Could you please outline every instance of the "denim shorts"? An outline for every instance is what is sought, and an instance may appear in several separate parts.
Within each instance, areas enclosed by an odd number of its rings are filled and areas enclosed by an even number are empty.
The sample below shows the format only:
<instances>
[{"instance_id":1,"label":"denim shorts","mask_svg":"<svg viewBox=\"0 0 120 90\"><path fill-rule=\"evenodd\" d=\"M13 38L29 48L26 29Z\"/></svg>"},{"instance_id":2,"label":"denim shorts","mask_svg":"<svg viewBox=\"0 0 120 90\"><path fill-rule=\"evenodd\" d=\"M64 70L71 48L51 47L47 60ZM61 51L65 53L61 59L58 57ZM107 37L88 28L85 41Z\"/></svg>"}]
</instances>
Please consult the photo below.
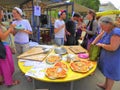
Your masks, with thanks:
<instances>
[{"instance_id":1,"label":"denim shorts","mask_svg":"<svg viewBox=\"0 0 120 90\"><path fill-rule=\"evenodd\" d=\"M59 46L64 45L64 38L55 38L54 40L55 44Z\"/></svg>"}]
</instances>

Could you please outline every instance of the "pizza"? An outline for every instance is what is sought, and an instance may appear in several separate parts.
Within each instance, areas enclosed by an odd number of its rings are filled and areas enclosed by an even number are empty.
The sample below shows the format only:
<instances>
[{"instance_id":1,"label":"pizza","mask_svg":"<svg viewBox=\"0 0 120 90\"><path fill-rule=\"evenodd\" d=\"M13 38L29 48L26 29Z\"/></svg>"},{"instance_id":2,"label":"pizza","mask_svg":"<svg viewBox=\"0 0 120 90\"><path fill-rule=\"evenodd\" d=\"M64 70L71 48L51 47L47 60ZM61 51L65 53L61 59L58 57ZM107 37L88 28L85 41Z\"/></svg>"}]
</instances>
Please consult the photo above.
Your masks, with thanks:
<instances>
[{"instance_id":1,"label":"pizza","mask_svg":"<svg viewBox=\"0 0 120 90\"><path fill-rule=\"evenodd\" d=\"M46 62L49 64L54 64L59 61L61 60L61 56L57 54L53 54L55 55L51 55L46 58Z\"/></svg>"},{"instance_id":2,"label":"pizza","mask_svg":"<svg viewBox=\"0 0 120 90\"><path fill-rule=\"evenodd\" d=\"M78 61L74 61L70 63L70 67L73 71L77 72L84 73L88 72L93 66L92 62L90 61L85 60L82 60Z\"/></svg>"},{"instance_id":3,"label":"pizza","mask_svg":"<svg viewBox=\"0 0 120 90\"><path fill-rule=\"evenodd\" d=\"M65 63L61 62L58 62L54 65L56 66L60 66L58 67L62 68L67 71L68 69L67 65Z\"/></svg>"},{"instance_id":4,"label":"pizza","mask_svg":"<svg viewBox=\"0 0 120 90\"><path fill-rule=\"evenodd\" d=\"M46 72L46 76L50 79L56 79L63 78L67 76L67 74L66 70L58 66L54 66L54 67L47 68Z\"/></svg>"}]
</instances>

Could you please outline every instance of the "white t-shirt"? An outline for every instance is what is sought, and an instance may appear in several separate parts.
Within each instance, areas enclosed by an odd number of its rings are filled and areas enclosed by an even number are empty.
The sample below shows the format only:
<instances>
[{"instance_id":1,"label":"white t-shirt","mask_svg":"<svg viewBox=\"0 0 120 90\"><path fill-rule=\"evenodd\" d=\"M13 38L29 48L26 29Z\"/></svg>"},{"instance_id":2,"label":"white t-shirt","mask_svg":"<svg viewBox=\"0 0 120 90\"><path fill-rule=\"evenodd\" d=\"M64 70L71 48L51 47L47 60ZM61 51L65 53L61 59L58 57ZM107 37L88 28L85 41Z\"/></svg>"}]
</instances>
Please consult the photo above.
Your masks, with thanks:
<instances>
[{"instance_id":1,"label":"white t-shirt","mask_svg":"<svg viewBox=\"0 0 120 90\"><path fill-rule=\"evenodd\" d=\"M24 32L18 32L15 34L15 38L14 38L16 43L23 44L30 42L29 41L29 34L28 34ZM24 27L25 30L33 31L32 30L31 26L28 20L24 19L20 20L17 20L13 21L12 25L13 24L17 24L15 25L20 26Z\"/></svg>"},{"instance_id":2,"label":"white t-shirt","mask_svg":"<svg viewBox=\"0 0 120 90\"><path fill-rule=\"evenodd\" d=\"M56 33L55 34L55 38L64 38L65 32L65 28L63 28ZM54 28L59 28L66 23L62 20L58 20L60 19L56 20L54 24Z\"/></svg>"}]
</instances>

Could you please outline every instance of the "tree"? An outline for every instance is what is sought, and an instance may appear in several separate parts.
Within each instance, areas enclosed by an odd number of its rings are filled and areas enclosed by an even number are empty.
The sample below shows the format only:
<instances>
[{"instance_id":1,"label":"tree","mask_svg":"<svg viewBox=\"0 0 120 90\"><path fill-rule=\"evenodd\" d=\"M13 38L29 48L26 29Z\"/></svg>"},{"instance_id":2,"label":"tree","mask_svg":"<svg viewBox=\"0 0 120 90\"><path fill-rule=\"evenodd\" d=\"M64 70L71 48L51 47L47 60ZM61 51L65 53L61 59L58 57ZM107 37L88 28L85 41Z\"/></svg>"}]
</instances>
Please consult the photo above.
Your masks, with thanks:
<instances>
[{"instance_id":1,"label":"tree","mask_svg":"<svg viewBox=\"0 0 120 90\"><path fill-rule=\"evenodd\" d=\"M99 9L100 1L98 0L70 0L73 1L81 5L83 5L91 9L98 11Z\"/></svg>"}]
</instances>

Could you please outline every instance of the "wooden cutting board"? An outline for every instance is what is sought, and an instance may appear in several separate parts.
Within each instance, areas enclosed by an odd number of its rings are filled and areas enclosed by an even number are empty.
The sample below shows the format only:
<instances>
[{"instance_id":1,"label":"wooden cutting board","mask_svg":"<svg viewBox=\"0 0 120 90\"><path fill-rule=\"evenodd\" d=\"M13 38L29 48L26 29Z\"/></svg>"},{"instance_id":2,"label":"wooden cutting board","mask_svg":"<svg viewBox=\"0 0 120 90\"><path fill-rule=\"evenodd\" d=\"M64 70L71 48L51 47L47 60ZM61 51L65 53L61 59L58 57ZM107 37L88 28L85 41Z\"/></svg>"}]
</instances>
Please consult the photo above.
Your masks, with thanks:
<instances>
[{"instance_id":1,"label":"wooden cutting board","mask_svg":"<svg viewBox=\"0 0 120 90\"><path fill-rule=\"evenodd\" d=\"M67 51L68 54L74 54L69 48L69 46L63 46Z\"/></svg>"},{"instance_id":2,"label":"wooden cutting board","mask_svg":"<svg viewBox=\"0 0 120 90\"><path fill-rule=\"evenodd\" d=\"M87 53L87 50L80 46L69 46L69 48L72 52L76 54L81 53Z\"/></svg>"},{"instance_id":3,"label":"wooden cutting board","mask_svg":"<svg viewBox=\"0 0 120 90\"><path fill-rule=\"evenodd\" d=\"M21 57L21 59L30 60L39 61L43 61L47 56L47 54L38 54L29 56L23 57Z\"/></svg>"},{"instance_id":4,"label":"wooden cutting board","mask_svg":"<svg viewBox=\"0 0 120 90\"><path fill-rule=\"evenodd\" d=\"M20 58L28 56L34 55L38 54L43 53L43 49L40 47L34 47L29 50L18 56L17 58Z\"/></svg>"}]
</instances>

